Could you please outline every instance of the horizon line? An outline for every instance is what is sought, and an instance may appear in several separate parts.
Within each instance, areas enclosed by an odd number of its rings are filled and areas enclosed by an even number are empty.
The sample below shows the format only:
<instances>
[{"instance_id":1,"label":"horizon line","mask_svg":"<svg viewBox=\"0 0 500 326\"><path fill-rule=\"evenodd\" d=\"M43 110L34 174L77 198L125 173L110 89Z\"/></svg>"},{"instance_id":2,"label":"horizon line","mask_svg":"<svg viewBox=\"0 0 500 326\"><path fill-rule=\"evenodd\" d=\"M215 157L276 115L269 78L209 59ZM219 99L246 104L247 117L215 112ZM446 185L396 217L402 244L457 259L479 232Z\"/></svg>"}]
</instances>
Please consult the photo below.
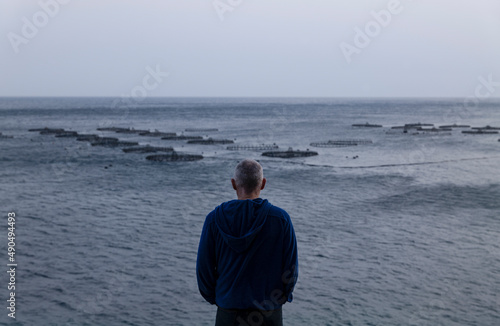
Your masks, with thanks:
<instances>
[{"instance_id":1,"label":"horizon line","mask_svg":"<svg viewBox=\"0 0 500 326\"><path fill-rule=\"evenodd\" d=\"M171 99L175 98L192 99L200 99L204 98L221 99L267 99L265 98L274 99L312 99L316 98L329 99L453 99L468 98L468 96L148 96L140 99ZM0 96L0 99L9 98L122 98L122 96L102 95L95 96L91 95L72 95L64 96L54 95L56 96L48 95L42 95L14 96L8 95L10 96ZM482 100L496 99L500 99L500 96L492 96ZM124 98L133 98L132 96Z\"/></svg>"}]
</instances>

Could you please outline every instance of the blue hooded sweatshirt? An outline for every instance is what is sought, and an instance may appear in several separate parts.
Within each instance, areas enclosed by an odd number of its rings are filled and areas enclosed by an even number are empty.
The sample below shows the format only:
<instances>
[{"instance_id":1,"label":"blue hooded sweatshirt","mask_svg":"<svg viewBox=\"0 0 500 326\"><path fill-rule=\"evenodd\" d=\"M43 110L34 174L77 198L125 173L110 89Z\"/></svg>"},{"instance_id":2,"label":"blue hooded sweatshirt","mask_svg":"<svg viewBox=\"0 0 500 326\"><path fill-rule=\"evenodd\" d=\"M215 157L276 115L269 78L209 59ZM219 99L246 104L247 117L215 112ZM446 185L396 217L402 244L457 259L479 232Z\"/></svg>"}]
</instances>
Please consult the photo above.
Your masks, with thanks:
<instances>
[{"instance_id":1,"label":"blue hooded sweatshirt","mask_svg":"<svg viewBox=\"0 0 500 326\"><path fill-rule=\"evenodd\" d=\"M196 268L198 285L201 295L210 303L226 309L249 309L272 310L280 308L286 301L291 302L293 298L292 293L298 277L297 243L292 223L288 214L282 209L272 205L266 200L259 198L252 200L234 200L223 203L207 215L201 235Z\"/></svg>"}]
</instances>

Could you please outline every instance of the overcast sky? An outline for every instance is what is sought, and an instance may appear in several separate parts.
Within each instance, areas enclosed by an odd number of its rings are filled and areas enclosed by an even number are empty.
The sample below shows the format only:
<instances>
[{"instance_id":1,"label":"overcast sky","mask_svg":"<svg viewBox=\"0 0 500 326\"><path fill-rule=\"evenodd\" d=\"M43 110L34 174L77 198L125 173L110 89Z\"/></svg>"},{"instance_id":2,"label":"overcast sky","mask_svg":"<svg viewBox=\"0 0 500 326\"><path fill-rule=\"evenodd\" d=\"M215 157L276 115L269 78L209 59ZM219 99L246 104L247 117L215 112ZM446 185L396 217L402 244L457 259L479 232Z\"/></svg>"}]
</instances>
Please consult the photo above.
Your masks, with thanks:
<instances>
[{"instance_id":1,"label":"overcast sky","mask_svg":"<svg viewBox=\"0 0 500 326\"><path fill-rule=\"evenodd\" d=\"M479 85L486 84L479 92L500 97L500 0L215 0L0 0L0 96L234 96L413 97L423 96L442 97L464 97L473 95Z\"/></svg>"}]
</instances>

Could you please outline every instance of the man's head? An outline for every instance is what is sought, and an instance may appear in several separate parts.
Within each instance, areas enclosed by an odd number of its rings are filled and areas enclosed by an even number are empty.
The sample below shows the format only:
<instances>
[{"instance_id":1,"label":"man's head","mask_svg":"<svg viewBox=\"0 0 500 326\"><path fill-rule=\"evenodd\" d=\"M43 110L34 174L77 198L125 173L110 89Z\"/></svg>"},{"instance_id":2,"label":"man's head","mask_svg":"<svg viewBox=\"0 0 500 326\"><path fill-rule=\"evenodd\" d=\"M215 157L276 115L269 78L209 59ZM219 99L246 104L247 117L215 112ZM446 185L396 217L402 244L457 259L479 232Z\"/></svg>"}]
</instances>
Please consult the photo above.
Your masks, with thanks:
<instances>
[{"instance_id":1,"label":"man's head","mask_svg":"<svg viewBox=\"0 0 500 326\"><path fill-rule=\"evenodd\" d=\"M260 191L265 188L266 180L263 176L263 170L261 165L257 161L250 159L245 159L236 166L234 176L231 180L234 189L237 193L238 199L254 199L260 197Z\"/></svg>"}]
</instances>

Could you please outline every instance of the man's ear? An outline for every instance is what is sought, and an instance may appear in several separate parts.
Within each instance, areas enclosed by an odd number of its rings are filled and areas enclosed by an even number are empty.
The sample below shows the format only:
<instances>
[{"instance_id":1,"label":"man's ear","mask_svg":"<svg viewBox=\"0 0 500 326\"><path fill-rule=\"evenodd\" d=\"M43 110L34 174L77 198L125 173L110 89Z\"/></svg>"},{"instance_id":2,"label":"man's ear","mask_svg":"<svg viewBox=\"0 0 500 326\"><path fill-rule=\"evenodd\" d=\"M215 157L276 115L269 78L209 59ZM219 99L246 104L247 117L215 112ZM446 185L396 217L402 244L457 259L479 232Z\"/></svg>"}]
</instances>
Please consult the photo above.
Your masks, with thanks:
<instances>
[{"instance_id":1,"label":"man's ear","mask_svg":"<svg viewBox=\"0 0 500 326\"><path fill-rule=\"evenodd\" d=\"M266 178L263 178L260 190L263 190L265 188L266 182L267 181Z\"/></svg>"},{"instance_id":2,"label":"man's ear","mask_svg":"<svg viewBox=\"0 0 500 326\"><path fill-rule=\"evenodd\" d=\"M232 178L231 180L232 186L234 190L237 190L236 182L235 179Z\"/></svg>"}]
</instances>

